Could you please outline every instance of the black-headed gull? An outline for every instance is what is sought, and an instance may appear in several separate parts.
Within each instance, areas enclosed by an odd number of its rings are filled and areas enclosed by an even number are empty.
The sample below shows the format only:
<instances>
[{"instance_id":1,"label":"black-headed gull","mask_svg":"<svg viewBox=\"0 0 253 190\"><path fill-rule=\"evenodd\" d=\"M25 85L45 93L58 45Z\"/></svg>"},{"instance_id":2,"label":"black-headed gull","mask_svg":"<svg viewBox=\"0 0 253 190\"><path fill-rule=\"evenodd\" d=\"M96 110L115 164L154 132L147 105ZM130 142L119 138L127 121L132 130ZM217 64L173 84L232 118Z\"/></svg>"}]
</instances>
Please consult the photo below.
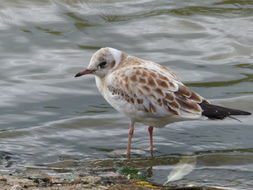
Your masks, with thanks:
<instances>
[{"instance_id":1,"label":"black-headed gull","mask_svg":"<svg viewBox=\"0 0 253 190\"><path fill-rule=\"evenodd\" d=\"M135 122L140 122L148 126L148 128L150 139L150 149L152 157L153 155L153 127L162 127L169 123L187 120L194 120L203 118L216 119L223 119L232 115L250 115L251 113L244 111L227 108L211 104L205 99L184 85L176 75L168 68L156 63L138 58L127 54L117 49L107 47L100 49L93 55L87 68L79 72L75 77L79 77L83 75L90 74L95 75L96 83L98 90L107 101L110 104L118 111L126 115L131 121L129 130L127 150L127 157L130 158L131 146L131 141L134 131L134 126Z\"/></svg>"}]
</instances>

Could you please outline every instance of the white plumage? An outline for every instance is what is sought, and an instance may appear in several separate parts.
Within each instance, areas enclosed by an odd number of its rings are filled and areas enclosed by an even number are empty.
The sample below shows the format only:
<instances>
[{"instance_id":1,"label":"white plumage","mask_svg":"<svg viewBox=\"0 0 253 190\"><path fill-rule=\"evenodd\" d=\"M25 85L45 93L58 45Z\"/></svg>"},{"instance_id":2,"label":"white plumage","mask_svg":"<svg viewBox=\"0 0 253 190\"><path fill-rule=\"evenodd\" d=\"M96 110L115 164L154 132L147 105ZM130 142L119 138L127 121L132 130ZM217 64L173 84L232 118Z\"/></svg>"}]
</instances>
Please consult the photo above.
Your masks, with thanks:
<instances>
[{"instance_id":1,"label":"white plumage","mask_svg":"<svg viewBox=\"0 0 253 190\"><path fill-rule=\"evenodd\" d=\"M153 127L160 127L173 122L185 120L200 119L204 115L213 119L222 119L232 114L232 110L236 116L236 114L243 115L250 114L246 112L225 108L209 104L208 101L184 85L176 75L168 68L153 62L144 60L127 54L118 50L111 48L100 48L91 58L90 63L86 69L78 73L76 77L88 74L94 74L96 78L96 84L99 91L106 100L110 104L118 111L126 115L131 121L129 132L127 152L128 157L130 156L131 140L134 130L134 122L140 122L149 126L151 154L153 154ZM203 106L206 110L202 110Z\"/></svg>"}]
</instances>

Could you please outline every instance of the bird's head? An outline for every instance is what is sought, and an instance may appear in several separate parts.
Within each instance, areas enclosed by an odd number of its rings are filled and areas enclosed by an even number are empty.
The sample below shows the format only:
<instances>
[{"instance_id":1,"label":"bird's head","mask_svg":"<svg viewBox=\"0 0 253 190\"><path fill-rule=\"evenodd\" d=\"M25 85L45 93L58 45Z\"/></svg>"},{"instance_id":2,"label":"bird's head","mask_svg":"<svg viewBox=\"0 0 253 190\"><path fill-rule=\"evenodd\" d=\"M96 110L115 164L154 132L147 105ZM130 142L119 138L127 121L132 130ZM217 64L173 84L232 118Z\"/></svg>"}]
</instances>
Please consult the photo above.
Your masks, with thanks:
<instances>
[{"instance_id":1,"label":"bird's head","mask_svg":"<svg viewBox=\"0 0 253 190\"><path fill-rule=\"evenodd\" d=\"M122 52L119 50L113 48L105 47L107 48L102 48L100 49L92 55L90 62L87 68L81 71L75 75L75 77L79 77L83 75L89 74L93 74L101 78L102 78L110 72L119 64L121 60Z\"/></svg>"}]
</instances>

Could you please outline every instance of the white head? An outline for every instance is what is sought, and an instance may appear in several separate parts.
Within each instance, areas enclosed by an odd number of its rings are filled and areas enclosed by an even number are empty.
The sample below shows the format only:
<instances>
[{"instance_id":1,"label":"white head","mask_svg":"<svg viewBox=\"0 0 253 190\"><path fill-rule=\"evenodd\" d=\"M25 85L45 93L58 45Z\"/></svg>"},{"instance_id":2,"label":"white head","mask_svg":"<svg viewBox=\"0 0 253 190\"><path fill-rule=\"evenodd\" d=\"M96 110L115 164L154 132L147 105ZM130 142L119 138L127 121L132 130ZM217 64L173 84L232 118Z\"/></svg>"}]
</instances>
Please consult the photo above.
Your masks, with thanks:
<instances>
[{"instance_id":1,"label":"white head","mask_svg":"<svg viewBox=\"0 0 253 190\"><path fill-rule=\"evenodd\" d=\"M102 48L100 49L92 55L90 62L87 68L78 73L77 73L75 77L78 77L87 74L93 74L101 78L102 78L120 63L121 59L122 53L121 51L113 48L105 47L107 48Z\"/></svg>"}]
</instances>

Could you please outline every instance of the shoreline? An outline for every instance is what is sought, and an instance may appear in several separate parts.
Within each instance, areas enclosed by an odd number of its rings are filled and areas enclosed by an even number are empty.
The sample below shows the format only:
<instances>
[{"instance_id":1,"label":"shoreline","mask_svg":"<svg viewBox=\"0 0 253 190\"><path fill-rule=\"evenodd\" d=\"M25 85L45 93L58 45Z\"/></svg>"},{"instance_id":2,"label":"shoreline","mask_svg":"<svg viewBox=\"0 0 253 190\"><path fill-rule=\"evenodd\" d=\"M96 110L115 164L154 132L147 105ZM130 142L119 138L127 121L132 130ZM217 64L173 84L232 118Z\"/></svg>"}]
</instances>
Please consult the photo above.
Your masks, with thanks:
<instances>
[{"instance_id":1,"label":"shoreline","mask_svg":"<svg viewBox=\"0 0 253 190\"><path fill-rule=\"evenodd\" d=\"M153 184L147 181L141 181L131 180L126 177L122 175L108 176L100 176L84 175L80 174L67 178L63 178L58 176L43 174L39 173L34 174L30 174L14 175L15 174L5 175L7 174L0 175L0 186L1 190L87 190L148 190L230 190L236 190L231 188L198 186L189 186L191 185L183 186L175 186L177 185L164 186L157 184Z\"/></svg>"}]
</instances>

